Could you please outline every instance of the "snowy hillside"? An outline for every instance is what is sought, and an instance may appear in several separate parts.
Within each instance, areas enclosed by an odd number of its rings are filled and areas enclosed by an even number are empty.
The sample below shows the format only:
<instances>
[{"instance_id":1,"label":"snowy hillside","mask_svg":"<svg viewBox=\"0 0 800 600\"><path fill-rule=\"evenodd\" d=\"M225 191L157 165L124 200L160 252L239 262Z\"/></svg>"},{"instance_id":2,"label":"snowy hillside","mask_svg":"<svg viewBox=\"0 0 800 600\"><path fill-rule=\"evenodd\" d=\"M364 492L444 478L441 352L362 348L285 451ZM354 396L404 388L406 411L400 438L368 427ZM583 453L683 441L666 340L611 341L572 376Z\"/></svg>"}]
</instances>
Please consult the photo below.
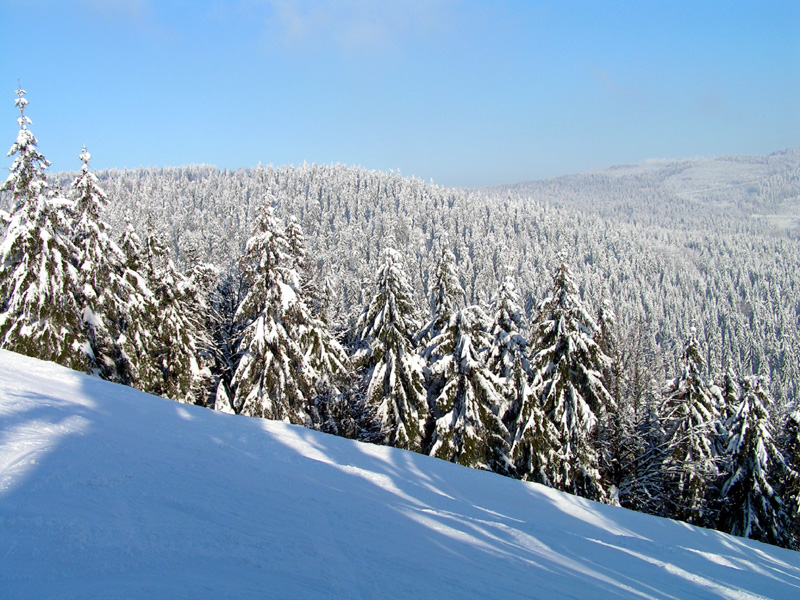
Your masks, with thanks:
<instances>
[{"instance_id":1,"label":"snowy hillside","mask_svg":"<svg viewBox=\"0 0 800 600\"><path fill-rule=\"evenodd\" d=\"M0 595L4 598L782 598L800 598L800 554L671 521L597 504L548 489L395 449L366 445L289 425L222 414L157 398L53 365L0 350Z\"/></svg>"}]
</instances>

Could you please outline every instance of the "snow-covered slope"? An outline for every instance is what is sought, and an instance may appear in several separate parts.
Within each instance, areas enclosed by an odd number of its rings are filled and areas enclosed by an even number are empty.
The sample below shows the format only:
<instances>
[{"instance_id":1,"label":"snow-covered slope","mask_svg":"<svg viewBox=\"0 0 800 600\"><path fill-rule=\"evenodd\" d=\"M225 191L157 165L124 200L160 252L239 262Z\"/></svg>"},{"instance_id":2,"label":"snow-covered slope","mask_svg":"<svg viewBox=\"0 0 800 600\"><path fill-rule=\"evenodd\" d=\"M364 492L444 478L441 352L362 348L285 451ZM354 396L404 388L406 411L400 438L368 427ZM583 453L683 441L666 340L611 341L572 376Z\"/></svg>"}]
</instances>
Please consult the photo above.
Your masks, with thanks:
<instances>
[{"instance_id":1,"label":"snow-covered slope","mask_svg":"<svg viewBox=\"0 0 800 600\"><path fill-rule=\"evenodd\" d=\"M665 520L593 503L538 486L460 467L405 451L361 444L280 423L226 415L161 399L48 364L0 350L0 597L5 598L644 598L800 598L800 554Z\"/></svg>"}]
</instances>

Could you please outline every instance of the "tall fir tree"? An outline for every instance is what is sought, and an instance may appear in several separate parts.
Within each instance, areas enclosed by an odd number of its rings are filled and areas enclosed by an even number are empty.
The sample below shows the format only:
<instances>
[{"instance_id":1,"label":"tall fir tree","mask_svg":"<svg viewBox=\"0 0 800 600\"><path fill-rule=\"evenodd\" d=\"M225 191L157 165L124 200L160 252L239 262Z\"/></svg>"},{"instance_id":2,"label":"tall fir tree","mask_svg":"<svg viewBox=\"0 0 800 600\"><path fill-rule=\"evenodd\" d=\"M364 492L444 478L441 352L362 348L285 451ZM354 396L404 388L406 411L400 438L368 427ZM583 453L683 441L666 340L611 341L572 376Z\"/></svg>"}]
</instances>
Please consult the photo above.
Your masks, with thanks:
<instances>
[{"instance_id":1,"label":"tall fir tree","mask_svg":"<svg viewBox=\"0 0 800 600\"><path fill-rule=\"evenodd\" d=\"M84 146L79 157L83 164L80 173L71 184L71 194L74 202L71 217L71 235L76 251L76 264L80 280L82 313L85 332L92 349L95 367L103 378L114 381L122 381L119 371L119 352L117 345L120 324L126 317L126 304L123 299L128 295L123 277L124 257L122 251L110 237L107 224L102 220L101 212L108 199L97 178L89 169L90 155Z\"/></svg>"},{"instance_id":2,"label":"tall fir tree","mask_svg":"<svg viewBox=\"0 0 800 600\"><path fill-rule=\"evenodd\" d=\"M147 272L149 268L145 246L129 220L119 244L123 254L123 269L120 287L120 296L124 305L124 310L117 324L117 336L115 344L118 353L117 362L117 369L120 382L144 391L156 393L163 387L163 374L158 361L158 303L152 290Z\"/></svg>"},{"instance_id":3,"label":"tall fir tree","mask_svg":"<svg viewBox=\"0 0 800 600\"><path fill-rule=\"evenodd\" d=\"M607 500L607 494L601 483L596 444L598 423L615 405L602 380L602 372L609 361L592 337L597 326L580 298L570 269L563 260L553 274L553 285L550 295L539 305L538 316L532 329L532 369L541 382L540 396L545 412L557 430L563 458L559 480L559 488L593 500Z\"/></svg>"},{"instance_id":4,"label":"tall fir tree","mask_svg":"<svg viewBox=\"0 0 800 600\"><path fill-rule=\"evenodd\" d=\"M413 338L418 328L416 309L404 271L401 256L395 249L386 248L383 254L383 261L378 271L374 296L364 309L357 325L359 332L357 337L366 345L361 361L365 369L365 399L372 406L390 445L421 452L428 409L424 377L423 362L414 350Z\"/></svg>"},{"instance_id":5,"label":"tall fir tree","mask_svg":"<svg viewBox=\"0 0 800 600\"><path fill-rule=\"evenodd\" d=\"M415 343L426 348L428 342L440 334L449 324L454 314L465 305L466 296L459 280L455 256L445 239L442 243L431 292L431 318L418 334ZM432 357L427 350L423 352L430 361Z\"/></svg>"},{"instance_id":6,"label":"tall fir tree","mask_svg":"<svg viewBox=\"0 0 800 600\"><path fill-rule=\"evenodd\" d=\"M562 485L560 464L563 460L558 432L555 426L547 417L541 404L538 393L540 381L531 381L530 367L524 354L520 353L516 356L510 382L512 408L504 420L511 439L509 454L513 467L513 476L526 481L532 481L553 487L558 487Z\"/></svg>"},{"instance_id":7,"label":"tall fir tree","mask_svg":"<svg viewBox=\"0 0 800 600\"><path fill-rule=\"evenodd\" d=\"M159 234L151 231L146 240L146 262L143 270L152 294L150 301L155 303L151 313L154 317L150 351L161 373L154 388L145 390L184 403L203 403L208 373L200 367L199 356L211 343L202 318L205 311L205 299L192 280L184 276L177 268Z\"/></svg>"},{"instance_id":8,"label":"tall fir tree","mask_svg":"<svg viewBox=\"0 0 800 600\"><path fill-rule=\"evenodd\" d=\"M707 382L703 372L704 361L694 326L691 332L681 359L682 373L668 384L664 391L662 421L665 434L664 442L666 455L663 470L670 502L669 515L677 519L694 524L707 524L713 516L707 505L707 493L718 474L715 440L717 433L719 390Z\"/></svg>"},{"instance_id":9,"label":"tall fir tree","mask_svg":"<svg viewBox=\"0 0 800 600\"><path fill-rule=\"evenodd\" d=\"M727 450L727 470L721 494L724 509L718 527L735 535L746 537L778 545L788 545L788 516L776 484L785 473L783 456L774 441L769 410L772 404L767 388L761 377L751 376L743 380L738 405L728 423L729 439Z\"/></svg>"},{"instance_id":10,"label":"tall fir tree","mask_svg":"<svg viewBox=\"0 0 800 600\"><path fill-rule=\"evenodd\" d=\"M486 327L486 317L477 305L456 311L445 328L431 342L431 353L439 358L431 367L434 377L442 384L433 401L434 426L429 454L461 465L507 473L512 470L508 455L508 433L498 413L503 397L502 381L487 368L479 351L489 342Z\"/></svg>"},{"instance_id":11,"label":"tall fir tree","mask_svg":"<svg viewBox=\"0 0 800 600\"><path fill-rule=\"evenodd\" d=\"M800 408L796 407L787 414L780 438L780 445L786 469L785 479L782 486L782 495L785 501L789 522L788 532L791 546L795 549L800 549Z\"/></svg>"},{"instance_id":12,"label":"tall fir tree","mask_svg":"<svg viewBox=\"0 0 800 600\"><path fill-rule=\"evenodd\" d=\"M512 276L508 275L500 286L493 300L491 312L492 320L489 330L491 342L486 351L486 363L491 372L504 381L506 389L506 400L499 411L504 418L506 414L513 407L516 396L513 380L518 361L524 370L528 370L527 347L527 340L524 334L526 326L520 298Z\"/></svg>"},{"instance_id":13,"label":"tall fir tree","mask_svg":"<svg viewBox=\"0 0 800 600\"><path fill-rule=\"evenodd\" d=\"M49 187L44 173L49 164L37 148L37 140L28 128L31 121L24 113L28 103L24 89L18 89L15 104L20 114L17 120L20 130L7 156L14 156L9 176L1 189L12 194L11 212L8 216L5 238L0 247L0 347L30 356L54 362L78 370L90 371L93 364L92 348L84 332L78 296L80 292L80 278L74 265L76 252L69 235L69 214L71 202Z\"/></svg>"},{"instance_id":14,"label":"tall fir tree","mask_svg":"<svg viewBox=\"0 0 800 600\"><path fill-rule=\"evenodd\" d=\"M313 389L313 377L302 348L292 333L290 316L293 306L298 302L299 274L289 266L291 259L283 224L269 205L265 205L257 219L253 236L248 240L242 266L250 287L237 310L236 319L244 325L239 346L240 359L231 383L235 396L233 400L236 413L278 420L286 420L299 424L306 424L308 420L305 404Z\"/></svg>"}]
</instances>

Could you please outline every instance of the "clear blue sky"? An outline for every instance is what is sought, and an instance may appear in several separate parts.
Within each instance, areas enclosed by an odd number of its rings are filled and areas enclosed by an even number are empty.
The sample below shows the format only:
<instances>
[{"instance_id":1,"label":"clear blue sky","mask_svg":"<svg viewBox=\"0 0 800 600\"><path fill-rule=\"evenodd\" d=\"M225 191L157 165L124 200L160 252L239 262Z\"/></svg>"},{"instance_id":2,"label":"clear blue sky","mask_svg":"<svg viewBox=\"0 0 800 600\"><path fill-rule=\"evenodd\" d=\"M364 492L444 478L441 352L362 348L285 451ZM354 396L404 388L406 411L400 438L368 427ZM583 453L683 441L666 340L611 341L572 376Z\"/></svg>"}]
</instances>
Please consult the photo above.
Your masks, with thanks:
<instances>
[{"instance_id":1,"label":"clear blue sky","mask_svg":"<svg viewBox=\"0 0 800 600\"><path fill-rule=\"evenodd\" d=\"M226 168L251 167L257 164L342 163L380 170L392 169L444 185L491 185L585 171L650 158L766 153L800 144L800 1L646 0L607 2L460 0L0 0L0 143L5 151L17 136L13 96L18 77L28 92L31 127L54 171L78 169L80 145L88 145L95 169L204 163Z\"/></svg>"}]
</instances>

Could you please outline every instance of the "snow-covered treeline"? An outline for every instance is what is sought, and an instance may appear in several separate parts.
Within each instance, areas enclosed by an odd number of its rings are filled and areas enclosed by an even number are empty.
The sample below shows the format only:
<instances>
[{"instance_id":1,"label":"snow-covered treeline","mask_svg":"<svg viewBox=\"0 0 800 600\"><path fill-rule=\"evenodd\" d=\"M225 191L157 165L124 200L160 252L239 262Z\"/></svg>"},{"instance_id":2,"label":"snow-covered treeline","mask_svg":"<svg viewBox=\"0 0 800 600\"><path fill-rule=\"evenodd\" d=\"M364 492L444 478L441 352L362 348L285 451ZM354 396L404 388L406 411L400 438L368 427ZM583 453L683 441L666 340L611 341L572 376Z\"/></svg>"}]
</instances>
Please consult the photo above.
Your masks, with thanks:
<instances>
[{"instance_id":1,"label":"snow-covered treeline","mask_svg":"<svg viewBox=\"0 0 800 600\"><path fill-rule=\"evenodd\" d=\"M798 242L767 219L751 217L754 205L764 214L779 214L799 182L782 155L767 164L761 187L751 183L742 201L742 186L724 187L713 203L661 188L639 205L636 197L686 171L674 166L632 174L629 186L610 176L588 176L585 189L574 178L541 184L552 190L553 206L510 189L473 192L446 189L399 176L339 166L266 167L230 172L204 167L91 173L85 148L80 173L46 178L47 163L27 125L25 92L18 91L20 133L11 151L0 272L0 347L60 363L160 395L244 415L285 420L342 435L399 446L470 466L537 481L587 497L783 544L797 543L799 443L796 398L798 379ZM583 190L603 189L597 213L589 200L568 202ZM726 201L726 189L735 189L736 201Z\"/></svg>"}]
</instances>

